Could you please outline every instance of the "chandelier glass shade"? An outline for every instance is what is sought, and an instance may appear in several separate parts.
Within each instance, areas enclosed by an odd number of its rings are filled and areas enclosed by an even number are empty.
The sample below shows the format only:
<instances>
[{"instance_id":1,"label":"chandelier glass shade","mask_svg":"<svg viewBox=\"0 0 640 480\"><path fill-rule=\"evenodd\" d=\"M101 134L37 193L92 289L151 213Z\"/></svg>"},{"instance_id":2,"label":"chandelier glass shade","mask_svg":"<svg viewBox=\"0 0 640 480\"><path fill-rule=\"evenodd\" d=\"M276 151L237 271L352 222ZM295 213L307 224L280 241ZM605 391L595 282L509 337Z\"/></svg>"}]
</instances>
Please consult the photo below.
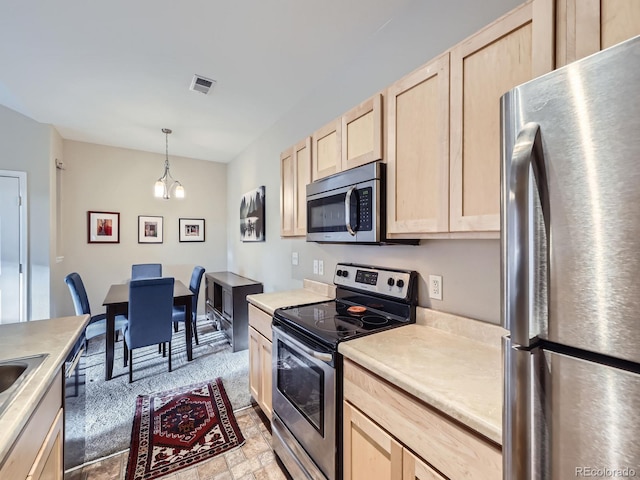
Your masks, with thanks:
<instances>
[{"instance_id":1,"label":"chandelier glass shade","mask_svg":"<svg viewBox=\"0 0 640 480\"><path fill-rule=\"evenodd\" d=\"M154 189L154 196L158 198L171 199L172 192L176 198L184 198L185 194L184 188L180 182L172 177L170 171L170 167L168 153L168 135L172 133L172 130L164 127L161 132L165 133L166 141L166 150L164 172L162 176L155 182Z\"/></svg>"}]
</instances>

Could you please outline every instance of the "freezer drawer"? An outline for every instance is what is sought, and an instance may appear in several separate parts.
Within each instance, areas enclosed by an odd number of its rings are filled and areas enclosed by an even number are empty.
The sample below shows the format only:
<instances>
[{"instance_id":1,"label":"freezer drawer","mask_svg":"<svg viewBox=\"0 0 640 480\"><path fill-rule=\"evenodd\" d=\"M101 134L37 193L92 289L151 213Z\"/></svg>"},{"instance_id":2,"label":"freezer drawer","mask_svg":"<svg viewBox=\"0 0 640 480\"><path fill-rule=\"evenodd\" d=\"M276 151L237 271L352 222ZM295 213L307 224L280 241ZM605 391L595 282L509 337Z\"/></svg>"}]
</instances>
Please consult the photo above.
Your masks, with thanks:
<instances>
[{"instance_id":1,"label":"freezer drawer","mask_svg":"<svg viewBox=\"0 0 640 480\"><path fill-rule=\"evenodd\" d=\"M505 365L508 377L506 388L504 443L505 463L505 480L540 479L561 480L580 477L602 478L635 477L640 475L640 374L543 349L524 350L510 349L511 366Z\"/></svg>"}]
</instances>

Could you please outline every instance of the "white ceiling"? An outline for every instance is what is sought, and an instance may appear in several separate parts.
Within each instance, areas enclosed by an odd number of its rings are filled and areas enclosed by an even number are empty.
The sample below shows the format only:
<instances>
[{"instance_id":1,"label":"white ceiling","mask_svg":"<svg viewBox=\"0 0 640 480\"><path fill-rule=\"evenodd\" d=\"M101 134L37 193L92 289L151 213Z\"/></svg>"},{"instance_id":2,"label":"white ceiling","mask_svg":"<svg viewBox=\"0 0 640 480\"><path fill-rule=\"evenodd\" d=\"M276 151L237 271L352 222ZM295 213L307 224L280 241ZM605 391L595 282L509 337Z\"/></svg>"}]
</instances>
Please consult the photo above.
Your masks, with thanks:
<instances>
[{"instance_id":1,"label":"white ceiling","mask_svg":"<svg viewBox=\"0 0 640 480\"><path fill-rule=\"evenodd\" d=\"M88 0L0 0L0 103L42 123L52 124L65 139L164 153L165 143L162 127L172 128L174 132L169 138L169 154L222 162L230 161L290 109L328 75L357 53L365 43L401 9L414 0L112 0L108 1ZM194 73L215 79L217 84L208 95L190 91L189 87Z\"/></svg>"}]
</instances>

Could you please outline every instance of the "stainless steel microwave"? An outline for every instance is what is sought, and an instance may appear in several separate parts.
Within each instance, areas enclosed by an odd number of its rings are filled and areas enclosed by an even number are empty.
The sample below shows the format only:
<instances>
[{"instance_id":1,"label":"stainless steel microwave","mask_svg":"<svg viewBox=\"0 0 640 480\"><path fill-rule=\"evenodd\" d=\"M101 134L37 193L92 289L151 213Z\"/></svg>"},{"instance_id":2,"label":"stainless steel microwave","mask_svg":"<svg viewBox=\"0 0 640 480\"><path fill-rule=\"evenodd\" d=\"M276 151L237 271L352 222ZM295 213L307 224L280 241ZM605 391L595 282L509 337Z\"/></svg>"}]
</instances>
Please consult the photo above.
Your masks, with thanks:
<instances>
[{"instance_id":1,"label":"stainless steel microwave","mask_svg":"<svg viewBox=\"0 0 640 480\"><path fill-rule=\"evenodd\" d=\"M385 204L384 183L385 165L378 161L335 174L308 184L306 188L307 210L307 241L347 243L379 243L384 241Z\"/></svg>"}]
</instances>

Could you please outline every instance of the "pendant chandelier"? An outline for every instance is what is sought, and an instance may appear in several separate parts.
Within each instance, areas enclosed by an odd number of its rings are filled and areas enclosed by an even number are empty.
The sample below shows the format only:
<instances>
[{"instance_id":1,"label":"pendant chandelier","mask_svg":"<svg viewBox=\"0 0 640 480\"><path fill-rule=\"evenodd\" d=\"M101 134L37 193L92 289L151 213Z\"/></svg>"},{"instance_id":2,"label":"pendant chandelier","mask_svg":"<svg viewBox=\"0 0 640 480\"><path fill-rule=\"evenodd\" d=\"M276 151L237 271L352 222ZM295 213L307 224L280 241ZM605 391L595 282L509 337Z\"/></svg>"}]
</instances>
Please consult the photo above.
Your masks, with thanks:
<instances>
[{"instance_id":1,"label":"pendant chandelier","mask_svg":"<svg viewBox=\"0 0 640 480\"><path fill-rule=\"evenodd\" d=\"M163 128L162 131L165 135L166 139L166 152L164 170L163 175L155 182L154 191L155 197L159 198L170 199L172 190L176 198L184 198L185 194L184 188L179 181L174 179L170 173L170 169L168 153L168 135L172 133L172 130L167 128Z\"/></svg>"}]
</instances>

